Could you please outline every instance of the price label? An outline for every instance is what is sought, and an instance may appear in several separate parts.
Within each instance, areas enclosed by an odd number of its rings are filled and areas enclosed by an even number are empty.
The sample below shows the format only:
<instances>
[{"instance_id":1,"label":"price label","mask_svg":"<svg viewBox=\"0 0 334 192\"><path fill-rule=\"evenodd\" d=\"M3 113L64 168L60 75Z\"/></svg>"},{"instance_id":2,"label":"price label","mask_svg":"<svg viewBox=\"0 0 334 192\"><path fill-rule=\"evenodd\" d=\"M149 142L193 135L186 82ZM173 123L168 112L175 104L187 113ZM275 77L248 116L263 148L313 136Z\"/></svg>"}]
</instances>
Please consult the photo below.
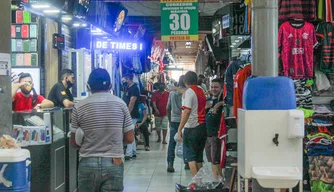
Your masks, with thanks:
<instances>
[{"instance_id":1,"label":"price label","mask_svg":"<svg viewBox=\"0 0 334 192\"><path fill-rule=\"evenodd\" d=\"M162 41L198 41L198 0L161 0L161 25Z\"/></svg>"}]
</instances>

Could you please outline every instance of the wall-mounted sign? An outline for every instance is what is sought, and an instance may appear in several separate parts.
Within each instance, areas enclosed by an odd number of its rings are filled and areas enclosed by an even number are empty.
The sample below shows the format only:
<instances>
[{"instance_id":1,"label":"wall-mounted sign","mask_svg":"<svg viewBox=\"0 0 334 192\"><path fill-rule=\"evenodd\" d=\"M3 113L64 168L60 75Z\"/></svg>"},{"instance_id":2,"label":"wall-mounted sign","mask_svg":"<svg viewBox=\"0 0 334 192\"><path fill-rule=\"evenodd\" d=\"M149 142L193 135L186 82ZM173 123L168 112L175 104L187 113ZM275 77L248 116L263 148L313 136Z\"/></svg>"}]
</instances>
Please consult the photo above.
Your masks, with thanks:
<instances>
[{"instance_id":1,"label":"wall-mounted sign","mask_svg":"<svg viewBox=\"0 0 334 192\"><path fill-rule=\"evenodd\" d=\"M65 36L61 34L53 34L53 48L60 50L64 50L65 46Z\"/></svg>"},{"instance_id":2,"label":"wall-mounted sign","mask_svg":"<svg viewBox=\"0 0 334 192\"><path fill-rule=\"evenodd\" d=\"M198 41L198 0L172 0L174 1L168 0L161 0L161 25L162 41Z\"/></svg>"},{"instance_id":3,"label":"wall-mounted sign","mask_svg":"<svg viewBox=\"0 0 334 192\"><path fill-rule=\"evenodd\" d=\"M122 42L104 41L95 41L94 46L95 49L112 50L120 50L135 51L139 51L143 50L143 45L142 43L132 42Z\"/></svg>"},{"instance_id":4,"label":"wall-mounted sign","mask_svg":"<svg viewBox=\"0 0 334 192\"><path fill-rule=\"evenodd\" d=\"M226 15L224 15L222 19L223 29L229 28L230 26L230 15L228 14Z\"/></svg>"},{"instance_id":5,"label":"wall-mounted sign","mask_svg":"<svg viewBox=\"0 0 334 192\"><path fill-rule=\"evenodd\" d=\"M119 14L115 22L115 32L118 32L121 28L124 22L125 16L125 10L122 10Z\"/></svg>"}]
</instances>

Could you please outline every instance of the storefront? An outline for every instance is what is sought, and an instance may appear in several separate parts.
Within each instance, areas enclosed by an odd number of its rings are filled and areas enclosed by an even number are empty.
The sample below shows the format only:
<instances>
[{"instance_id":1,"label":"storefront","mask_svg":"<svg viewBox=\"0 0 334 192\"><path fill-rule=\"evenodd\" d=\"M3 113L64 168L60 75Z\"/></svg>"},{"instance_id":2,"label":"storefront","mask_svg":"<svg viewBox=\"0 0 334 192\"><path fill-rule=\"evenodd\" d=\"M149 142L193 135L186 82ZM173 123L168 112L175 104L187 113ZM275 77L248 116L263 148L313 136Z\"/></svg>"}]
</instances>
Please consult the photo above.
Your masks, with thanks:
<instances>
[{"instance_id":1,"label":"storefront","mask_svg":"<svg viewBox=\"0 0 334 192\"><path fill-rule=\"evenodd\" d=\"M305 136L303 144L305 153L303 153L304 164L303 190L318 191L322 190L329 191L333 190L333 178L330 170L332 166L333 150L332 139L333 131L332 106L334 97L333 93L332 68L333 61L332 56L333 51L332 47L333 19L331 7L333 2L327 1L293 1L283 0L278 3L278 32L279 64L277 68L278 74L267 74L267 76L286 76L293 80L295 88L297 107L305 112ZM246 73L244 68L253 61L263 61L268 56L263 53L251 51L251 45L255 46L253 50L259 48L261 44L269 46L270 42L260 42L267 40L271 37L259 36L261 22L252 25L252 11L250 1L244 1L244 3L227 5L216 12L213 23L213 49L220 48L226 50L220 53L225 55L223 69L223 75L213 68L213 76L224 77L228 93L224 96L231 99L226 103L235 108L242 108L242 98L234 96L235 91L244 91L238 88L242 87L250 75L263 76L266 65L273 65L277 62L249 67ZM236 137L231 136L227 142L227 159L226 168L230 166L231 162L238 162L232 158L237 156L232 154L237 148L232 146L236 143ZM255 26L257 30L256 39L251 39L251 26ZM232 127L228 127L228 135L235 135ZM252 54L256 54L257 59L252 59ZM237 77L244 75L244 81ZM275 14L269 11L265 14ZM234 110L234 117L237 110Z\"/></svg>"}]
</instances>

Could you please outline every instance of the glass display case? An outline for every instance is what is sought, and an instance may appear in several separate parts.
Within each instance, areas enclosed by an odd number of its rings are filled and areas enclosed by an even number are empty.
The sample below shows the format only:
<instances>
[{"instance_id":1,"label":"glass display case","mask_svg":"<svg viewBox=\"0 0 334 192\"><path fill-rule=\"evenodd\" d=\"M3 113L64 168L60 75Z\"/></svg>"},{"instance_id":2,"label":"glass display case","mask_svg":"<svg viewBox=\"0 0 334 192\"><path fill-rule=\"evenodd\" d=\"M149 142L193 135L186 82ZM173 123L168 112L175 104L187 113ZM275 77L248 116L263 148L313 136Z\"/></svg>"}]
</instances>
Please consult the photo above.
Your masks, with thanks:
<instances>
[{"instance_id":1,"label":"glass display case","mask_svg":"<svg viewBox=\"0 0 334 192\"><path fill-rule=\"evenodd\" d=\"M69 128L69 123L66 119L66 111L61 109L56 109L54 110L35 110L28 112L13 112L13 135L18 141L24 149L29 149L31 156L31 192L39 192L43 191L48 192L66 192L66 163L68 160L66 155L66 151L68 139L65 136Z\"/></svg>"}]
</instances>

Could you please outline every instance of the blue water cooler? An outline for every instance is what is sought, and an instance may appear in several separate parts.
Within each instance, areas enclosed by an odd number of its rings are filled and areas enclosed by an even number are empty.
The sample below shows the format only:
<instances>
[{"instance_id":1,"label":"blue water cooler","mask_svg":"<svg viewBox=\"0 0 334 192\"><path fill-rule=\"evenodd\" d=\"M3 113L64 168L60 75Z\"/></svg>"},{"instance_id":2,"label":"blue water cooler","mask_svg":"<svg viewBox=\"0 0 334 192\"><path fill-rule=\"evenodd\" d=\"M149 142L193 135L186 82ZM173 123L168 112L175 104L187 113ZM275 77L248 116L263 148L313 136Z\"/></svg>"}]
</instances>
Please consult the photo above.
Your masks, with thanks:
<instances>
[{"instance_id":1,"label":"blue water cooler","mask_svg":"<svg viewBox=\"0 0 334 192\"><path fill-rule=\"evenodd\" d=\"M238 109L238 173L245 179L247 184L248 179L256 179L263 188L269 188L277 190L284 188L292 188L302 181L303 148L302 143L304 135L304 115L302 111L296 109L296 100L294 84L292 80L286 77L256 77L249 78L245 84L243 95L243 109ZM245 187L246 191L249 187ZM302 186L299 190L302 191Z\"/></svg>"},{"instance_id":2,"label":"blue water cooler","mask_svg":"<svg viewBox=\"0 0 334 192\"><path fill-rule=\"evenodd\" d=\"M25 149L0 149L0 192L30 192L31 163L30 158L30 152Z\"/></svg>"}]
</instances>

